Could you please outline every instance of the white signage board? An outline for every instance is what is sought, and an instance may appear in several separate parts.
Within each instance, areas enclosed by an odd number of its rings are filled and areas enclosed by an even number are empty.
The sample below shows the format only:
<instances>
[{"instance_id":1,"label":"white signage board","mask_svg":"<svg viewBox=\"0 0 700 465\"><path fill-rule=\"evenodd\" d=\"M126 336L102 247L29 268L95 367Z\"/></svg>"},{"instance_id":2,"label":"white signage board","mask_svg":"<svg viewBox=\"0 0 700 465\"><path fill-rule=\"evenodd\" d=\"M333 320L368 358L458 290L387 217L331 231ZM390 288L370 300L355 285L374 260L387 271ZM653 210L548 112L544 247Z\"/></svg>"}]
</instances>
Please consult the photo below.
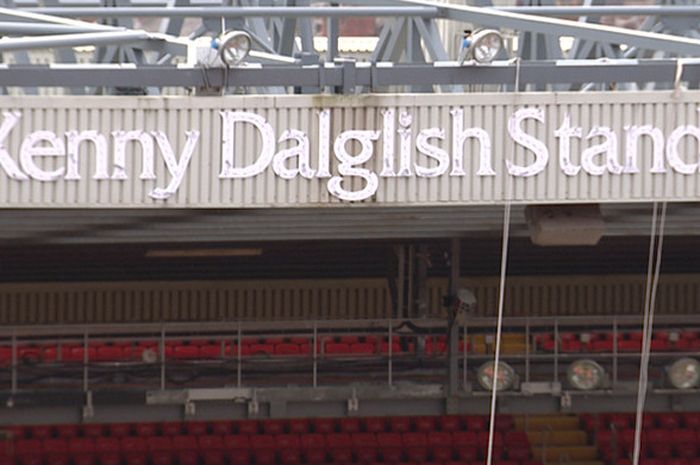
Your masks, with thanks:
<instances>
[{"instance_id":1,"label":"white signage board","mask_svg":"<svg viewBox=\"0 0 700 465\"><path fill-rule=\"evenodd\" d=\"M0 205L4 207L188 207L245 208L364 204L494 204L509 200L522 203L609 202L699 199L700 92L687 92L676 97L669 92L637 93L582 93L480 94L246 97L86 97L0 98Z\"/></svg>"}]
</instances>

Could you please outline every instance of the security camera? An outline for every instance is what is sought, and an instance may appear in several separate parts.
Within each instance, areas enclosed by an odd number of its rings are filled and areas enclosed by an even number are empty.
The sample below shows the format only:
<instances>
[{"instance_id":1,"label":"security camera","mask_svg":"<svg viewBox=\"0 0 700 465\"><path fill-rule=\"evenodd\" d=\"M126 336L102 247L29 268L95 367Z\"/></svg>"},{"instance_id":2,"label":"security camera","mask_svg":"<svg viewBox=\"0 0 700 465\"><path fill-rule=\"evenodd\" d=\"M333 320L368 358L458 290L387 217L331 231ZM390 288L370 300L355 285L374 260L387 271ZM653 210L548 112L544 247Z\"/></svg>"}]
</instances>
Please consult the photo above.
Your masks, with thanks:
<instances>
[{"instance_id":1,"label":"security camera","mask_svg":"<svg viewBox=\"0 0 700 465\"><path fill-rule=\"evenodd\" d=\"M456 298L454 302L455 306L453 310L455 313L455 321L462 325L465 322L467 317L471 315L476 311L477 305L477 299L473 292L470 289L462 288L458 290Z\"/></svg>"}]
</instances>

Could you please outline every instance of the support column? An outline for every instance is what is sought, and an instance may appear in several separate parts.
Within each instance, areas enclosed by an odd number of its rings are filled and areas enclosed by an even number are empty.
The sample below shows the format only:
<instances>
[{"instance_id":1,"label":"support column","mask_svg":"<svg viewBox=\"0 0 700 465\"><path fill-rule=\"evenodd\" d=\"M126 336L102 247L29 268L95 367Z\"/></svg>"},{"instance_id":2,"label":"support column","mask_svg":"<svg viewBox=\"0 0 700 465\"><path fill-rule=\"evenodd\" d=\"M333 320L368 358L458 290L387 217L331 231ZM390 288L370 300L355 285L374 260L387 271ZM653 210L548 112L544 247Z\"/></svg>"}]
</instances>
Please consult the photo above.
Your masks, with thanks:
<instances>
[{"instance_id":1,"label":"support column","mask_svg":"<svg viewBox=\"0 0 700 465\"><path fill-rule=\"evenodd\" d=\"M450 261L449 292L446 302L448 305L447 346L448 344L447 387L447 393L449 397L455 396L459 388L459 353L458 349L459 343L459 326L456 322L455 308L460 276L460 240L456 238L451 240Z\"/></svg>"}]
</instances>

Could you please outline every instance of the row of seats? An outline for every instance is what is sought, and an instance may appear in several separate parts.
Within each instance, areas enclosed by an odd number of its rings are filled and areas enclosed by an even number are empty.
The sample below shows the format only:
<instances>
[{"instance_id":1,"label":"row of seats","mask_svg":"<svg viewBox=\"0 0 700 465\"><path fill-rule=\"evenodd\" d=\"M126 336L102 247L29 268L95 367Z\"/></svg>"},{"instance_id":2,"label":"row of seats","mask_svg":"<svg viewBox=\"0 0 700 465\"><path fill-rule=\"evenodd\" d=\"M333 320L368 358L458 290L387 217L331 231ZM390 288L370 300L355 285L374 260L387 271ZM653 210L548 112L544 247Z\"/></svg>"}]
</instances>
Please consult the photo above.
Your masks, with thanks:
<instances>
[{"instance_id":1,"label":"row of seats","mask_svg":"<svg viewBox=\"0 0 700 465\"><path fill-rule=\"evenodd\" d=\"M329 418L270 420L211 421L133 423L44 425L0 427L0 431L16 440L20 439L81 438L96 438L105 437L120 438L132 436L144 437L188 435L192 436L211 435L255 435L304 434L315 433L320 434L343 433L408 433L412 432L425 433L442 432L446 433L467 432L471 434L484 434L488 427L488 417L480 415L446 415L441 416L340 418ZM509 415L497 415L495 427L498 438L503 432L510 441L512 437L507 435L517 434L511 431L514 427L514 418Z\"/></svg>"},{"instance_id":2,"label":"row of seats","mask_svg":"<svg viewBox=\"0 0 700 465\"><path fill-rule=\"evenodd\" d=\"M254 356L309 356L313 351L313 337L281 337L253 338L245 337L240 346L233 340L166 340L163 349L167 360L196 360ZM161 351L158 340L141 340L132 342L90 342L87 347L80 343L18 344L16 357L18 361L52 363L59 362L82 362L86 359L92 362L123 362L143 360L145 351L150 359L157 358ZM324 356L364 356L394 354L413 354L418 350L417 337L393 336L390 343L386 336L376 335L347 335L343 336L322 336L319 340L317 353ZM612 331L584 333L561 332L556 339L553 333L542 333L535 335L535 350L550 352L557 350L568 353L591 352L612 352L615 344ZM650 347L655 351L684 351L700 349L700 339L696 330L675 331L661 330L655 332ZM618 333L617 350L621 352L637 352L641 350L642 333L638 331ZM426 356L444 356L447 351L446 336L428 336L423 338L422 350ZM3 343L0 347L0 366L10 364L13 358L12 347ZM459 352L465 351L465 341L459 342ZM471 351L472 345L467 341L466 350ZM478 348L481 352L485 350L481 341Z\"/></svg>"},{"instance_id":3,"label":"row of seats","mask_svg":"<svg viewBox=\"0 0 700 465\"><path fill-rule=\"evenodd\" d=\"M84 465L124 463L128 465L138 465L149 462L153 464L164 465L175 462L179 465L198 465L201 461L207 465L247 465L251 463L258 465L288 465L333 463L338 464L383 462L387 463L410 462L444 462L456 460L471 462L484 458L488 442L488 433L458 432L453 433L437 432L427 433L354 433L258 435L227 435L126 437L118 438L24 439L2 443L0 455L6 458L13 458L22 465L45 463L52 465ZM494 442L494 457L518 462L530 459L530 447L525 434L509 437L508 447L504 448L504 438L499 433Z\"/></svg>"},{"instance_id":4,"label":"row of seats","mask_svg":"<svg viewBox=\"0 0 700 465\"><path fill-rule=\"evenodd\" d=\"M641 436L642 456L648 456L660 459L669 459L675 457L691 459L697 457L700 443L700 432L690 429L667 430L663 429L652 429L647 431L643 430ZM633 452L635 431L631 429L625 429L620 431L602 430L596 434L597 443L603 457L608 460L617 457L629 456Z\"/></svg>"},{"instance_id":5,"label":"row of seats","mask_svg":"<svg viewBox=\"0 0 700 465\"><path fill-rule=\"evenodd\" d=\"M556 349L564 353L597 352L604 353L613 351L617 341L617 351L622 352L641 352L643 333L639 331L619 332L616 341L612 330L604 332L579 333L567 332L559 333L558 342L553 333L544 333L536 335L535 340L537 349L547 352L552 352ZM653 332L650 347L652 351L687 351L700 349L700 338L697 331L691 330L676 331L660 330Z\"/></svg>"},{"instance_id":6,"label":"row of seats","mask_svg":"<svg viewBox=\"0 0 700 465\"><path fill-rule=\"evenodd\" d=\"M235 341L199 340L182 341L178 340L166 340L163 349L165 358L172 360L194 360L261 356L307 356L312 354L313 339L304 337L295 337L285 338L277 337L264 339L244 338L240 347ZM16 357L19 362L45 363L66 362L82 362L86 360L94 362L123 362L145 360L144 352L152 358L158 358L161 352L159 342L155 340L144 340L133 342L90 342L87 347L87 355L85 345L79 343L51 344L18 344ZM318 344L317 354L324 356L350 355L355 356L387 355L390 351L397 355L416 352L415 338L393 336L390 344L388 338L380 336L342 336L340 337L323 337ZM426 337L424 348L426 355L431 356L445 355L447 349L445 337ZM0 365L9 365L12 361L12 347L8 345L0 345ZM460 343L460 351L465 347Z\"/></svg>"},{"instance_id":7,"label":"row of seats","mask_svg":"<svg viewBox=\"0 0 700 465\"><path fill-rule=\"evenodd\" d=\"M679 413L677 412L669 412L665 413L645 413L642 418L643 431L647 431L656 429L675 430L679 428L700 430L700 413L692 412ZM595 415L584 414L580 417L584 428L590 433L601 430L608 430L613 428L618 431L622 431L634 427L635 414L630 413L609 413L605 414Z\"/></svg>"}]
</instances>

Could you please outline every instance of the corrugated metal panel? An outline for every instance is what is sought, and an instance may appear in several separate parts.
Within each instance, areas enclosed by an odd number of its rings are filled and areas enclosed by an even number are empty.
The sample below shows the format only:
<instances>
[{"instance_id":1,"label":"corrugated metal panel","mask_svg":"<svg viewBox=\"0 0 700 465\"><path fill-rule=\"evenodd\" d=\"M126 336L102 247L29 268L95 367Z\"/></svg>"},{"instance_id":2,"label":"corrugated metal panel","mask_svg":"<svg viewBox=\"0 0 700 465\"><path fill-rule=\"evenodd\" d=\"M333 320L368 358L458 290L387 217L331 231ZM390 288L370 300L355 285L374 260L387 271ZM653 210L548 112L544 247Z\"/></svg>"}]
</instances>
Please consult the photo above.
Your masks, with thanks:
<instances>
[{"instance_id":1,"label":"corrugated metal panel","mask_svg":"<svg viewBox=\"0 0 700 465\"><path fill-rule=\"evenodd\" d=\"M72 324L201 321L263 321L331 319L384 319L390 314L391 302L386 281L381 279L359 280L296 280L183 282L26 284L0 286L0 324Z\"/></svg>"},{"instance_id":2,"label":"corrugated metal panel","mask_svg":"<svg viewBox=\"0 0 700 465\"><path fill-rule=\"evenodd\" d=\"M36 324L80 324L199 321L275 321L345 319L385 319L390 317L391 299L385 279L350 279L346 280L305 280L156 282L77 283L0 285L0 324L13 325ZM508 277L504 315L510 317L545 316L641 315L644 292L644 277L640 275L616 275L612 276L576 276ZM695 314L700 306L700 275L664 275L660 282L657 300L657 312L661 314ZM479 303L477 316L492 316L496 313L498 290L497 278L464 278L462 285L473 290ZM439 317L442 311L442 297L447 293L447 281L442 279L430 279L429 284L429 307L432 311L430 316Z\"/></svg>"},{"instance_id":3,"label":"corrugated metal panel","mask_svg":"<svg viewBox=\"0 0 700 465\"><path fill-rule=\"evenodd\" d=\"M612 275L594 276L507 277L503 315L509 317L546 316L641 315L644 301L645 277L641 275ZM661 275L656 301L656 312L662 314L696 314L700 304L700 280L698 275ZM470 289L475 293L478 303L477 316L491 317L497 314L499 281L497 277L463 279L461 285ZM447 293L447 281L443 279L431 279L429 283L430 309L439 309L442 298Z\"/></svg>"},{"instance_id":4,"label":"corrugated metal panel","mask_svg":"<svg viewBox=\"0 0 700 465\"><path fill-rule=\"evenodd\" d=\"M675 127L688 124L697 126L700 92L685 92L675 99L670 92L613 92L605 93L480 94L324 96L234 96L218 98L90 97L17 98L5 97L0 99L3 110L19 110L23 116L4 144L15 161L24 138L34 130L52 130L61 137L68 130L96 130L107 137L109 145L109 173L113 174L112 130L164 131L179 159L187 139L186 131L196 130L202 133L178 191L165 201L148 197L154 188L167 186L171 177L156 144L154 180L141 180L141 151L132 143L127 149L126 170L129 180L93 180L96 166L92 142L82 143L79 159L81 180L15 181L0 172L0 207L213 207L230 208L311 206L348 204L329 193L326 178L284 180L275 174L271 166L255 177L243 179L220 179L222 143L221 109L254 112L270 122L277 138L286 129L299 129L309 135L312 168L317 170L319 149L318 112L325 107L331 111L331 149L338 133L352 129L382 130L383 110L396 109L396 128L400 111L413 115L413 148L417 131L433 127L445 129L445 141L431 140L451 153L452 109L461 108L464 112L464 127L482 127L492 136L494 176L477 176L479 144L471 137L465 144L464 176L415 177L380 177L377 193L360 204L369 205L494 204L509 199L524 203L643 201L652 199L697 200L700 192L697 169L691 174L678 174L666 162L666 174L650 174L652 147L650 137L642 137L639 146L639 173L590 175L582 171L576 176L566 176L559 167L557 138L553 135L568 112L573 126L582 126L584 139L571 138L572 161L579 165L581 150L603 141L598 137L586 142L585 135L596 125L609 126L618 138L618 162L623 163L626 125L655 124L667 138ZM534 106L545 112L545 124L529 119L522 124L528 133L545 142L551 154L545 169L536 176L515 178L505 174L505 159L523 165L532 164L534 153L513 142L506 129L507 120L516 110ZM251 165L257 158L262 145L258 131L249 124L238 124L235 131L236 166ZM685 136L680 145L686 163L697 163L697 140ZM382 172L382 137L374 143L373 157L363 166L375 173ZM64 157L37 157L39 166L46 171L64 168ZM344 188L360 191L366 184L359 176L344 176ZM412 149L412 161L428 166L435 163ZM331 173L338 174L338 161L331 155ZM395 136L395 163L398 167L399 136ZM282 142L276 149L287 148L296 143Z\"/></svg>"}]
</instances>

